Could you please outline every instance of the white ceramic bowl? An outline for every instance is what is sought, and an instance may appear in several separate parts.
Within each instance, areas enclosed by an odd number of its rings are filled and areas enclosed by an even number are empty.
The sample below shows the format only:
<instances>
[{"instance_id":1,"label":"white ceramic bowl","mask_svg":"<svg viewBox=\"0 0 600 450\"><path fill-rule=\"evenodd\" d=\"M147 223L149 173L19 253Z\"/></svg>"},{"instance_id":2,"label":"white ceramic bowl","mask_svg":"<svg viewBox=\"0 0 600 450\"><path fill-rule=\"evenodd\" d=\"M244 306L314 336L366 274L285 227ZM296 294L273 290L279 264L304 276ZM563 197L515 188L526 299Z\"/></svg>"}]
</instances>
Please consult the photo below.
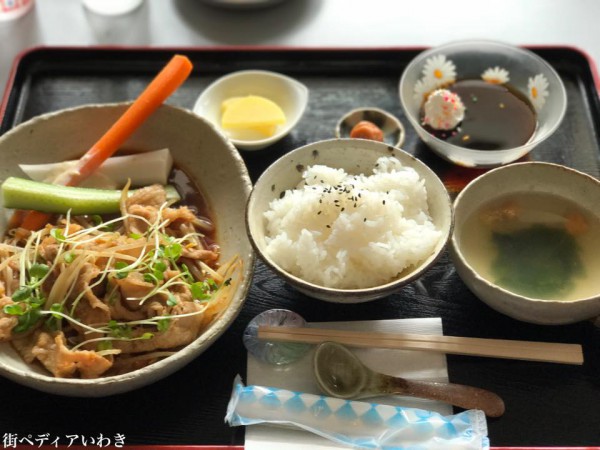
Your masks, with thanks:
<instances>
[{"instance_id":1,"label":"white ceramic bowl","mask_svg":"<svg viewBox=\"0 0 600 450\"><path fill-rule=\"evenodd\" d=\"M331 139L310 144L289 152L273 163L261 176L255 184L247 205L246 217L248 233L256 252L274 272L300 291L312 297L332 302L347 303L356 303L368 301L387 296L395 292L424 273L438 258L442 252L449 237L452 226L452 211L449 196L443 184L436 174L423 163L406 152L380 142L358 139ZM433 253L417 267L405 270L399 277L384 285L361 289L338 289L321 286L306 281L285 271L265 253L266 244L264 212L268 210L270 202L279 196L285 190L295 188L302 178L303 167L320 164L343 169L352 174L370 173L378 158L383 156L394 156L405 166L414 168L425 182L428 195L429 212L435 225L442 233Z\"/></svg>"},{"instance_id":2,"label":"white ceramic bowl","mask_svg":"<svg viewBox=\"0 0 600 450\"><path fill-rule=\"evenodd\" d=\"M247 70L231 73L218 79L209 85L201 94L193 107L193 111L211 122L228 137L237 148L243 150L260 150L273 144L287 135L296 125L304 113L308 102L308 88L293 78L274 72L258 70ZM284 112L286 119L286 123L280 126L274 135L266 138L247 140L232 138L225 129L221 128L222 102L228 98L248 95L255 95L264 97L276 103Z\"/></svg>"},{"instance_id":3,"label":"white ceramic bowl","mask_svg":"<svg viewBox=\"0 0 600 450\"><path fill-rule=\"evenodd\" d=\"M405 129L401 122L392 114L382 109L373 107L366 107L352 110L342 116L336 125L335 134L336 138L346 138L350 137L352 129L361 121L370 121L383 131L383 142L396 147L401 148L405 139Z\"/></svg>"},{"instance_id":4,"label":"white ceramic bowl","mask_svg":"<svg viewBox=\"0 0 600 450\"><path fill-rule=\"evenodd\" d=\"M455 164L467 167L494 167L512 162L524 156L552 135L560 124L566 111L567 102L565 89L559 76L552 66L531 51L503 43L483 40L471 40L454 42L424 51L411 61L404 71L400 80L399 89L400 100L408 119L419 136L437 155ZM523 145L514 148L501 150L475 150L455 145L434 136L421 126L420 115L422 100L415 96L414 86L422 76L422 72L427 61L442 55L456 65L456 80L471 79L478 79L486 69L498 66L508 70L510 80L508 84L527 96L529 79L541 73L548 81L548 95L545 103L537 113L537 127L529 141Z\"/></svg>"},{"instance_id":5,"label":"white ceramic bowl","mask_svg":"<svg viewBox=\"0 0 600 450\"><path fill-rule=\"evenodd\" d=\"M171 374L196 358L224 333L237 316L242 307L251 282L254 254L245 233L244 218L244 207L251 188L251 183L245 166L238 152L209 122L185 110L169 106L161 106L122 147L140 152L169 147L177 166L183 169L195 181L206 198L217 224L217 240L221 246L223 262L237 254L244 260L243 279L227 311L193 342L175 354L144 368L126 374L95 379L61 379L52 377L40 366L26 364L9 343L0 343L0 374L16 382L39 390L63 395L91 397L111 395L139 388ZM11 176L23 176L17 164L37 164L60 161L79 157L110 127L126 108L125 104L84 106L39 116L10 130L0 138L0 182Z\"/></svg>"},{"instance_id":6,"label":"white ceramic bowl","mask_svg":"<svg viewBox=\"0 0 600 450\"><path fill-rule=\"evenodd\" d=\"M450 241L449 251L459 275L472 292L485 303L496 310L515 319L538 324L567 324L595 317L600 315L600 283L596 296L571 301L545 300L531 298L516 294L497 285L480 274L469 261L462 250L462 245L470 236L462 233L466 219L483 204L500 196L527 191L547 193L557 195L572 201L599 217L600 193L600 183L597 179L561 165L537 162L513 164L492 170L472 181L457 197L454 203L455 219L454 231Z\"/></svg>"}]
</instances>

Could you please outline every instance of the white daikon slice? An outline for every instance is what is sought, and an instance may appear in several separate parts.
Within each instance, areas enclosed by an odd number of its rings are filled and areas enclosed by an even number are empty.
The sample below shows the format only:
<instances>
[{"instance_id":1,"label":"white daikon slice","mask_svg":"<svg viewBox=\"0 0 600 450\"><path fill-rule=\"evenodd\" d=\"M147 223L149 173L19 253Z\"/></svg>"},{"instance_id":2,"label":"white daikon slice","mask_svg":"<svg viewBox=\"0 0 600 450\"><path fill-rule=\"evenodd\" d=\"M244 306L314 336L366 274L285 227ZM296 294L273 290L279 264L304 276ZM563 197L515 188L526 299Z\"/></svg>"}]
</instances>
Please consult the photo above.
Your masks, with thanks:
<instances>
[{"instance_id":1,"label":"white daikon slice","mask_svg":"<svg viewBox=\"0 0 600 450\"><path fill-rule=\"evenodd\" d=\"M129 155L112 157L108 159L91 175L80 186L104 189L121 189L130 178L133 187L155 184L166 185L173 163L169 148L155 151L135 153ZM66 161L57 163L29 165L22 164L18 165L32 180L53 183L58 176L67 171L74 170L78 161Z\"/></svg>"}]
</instances>

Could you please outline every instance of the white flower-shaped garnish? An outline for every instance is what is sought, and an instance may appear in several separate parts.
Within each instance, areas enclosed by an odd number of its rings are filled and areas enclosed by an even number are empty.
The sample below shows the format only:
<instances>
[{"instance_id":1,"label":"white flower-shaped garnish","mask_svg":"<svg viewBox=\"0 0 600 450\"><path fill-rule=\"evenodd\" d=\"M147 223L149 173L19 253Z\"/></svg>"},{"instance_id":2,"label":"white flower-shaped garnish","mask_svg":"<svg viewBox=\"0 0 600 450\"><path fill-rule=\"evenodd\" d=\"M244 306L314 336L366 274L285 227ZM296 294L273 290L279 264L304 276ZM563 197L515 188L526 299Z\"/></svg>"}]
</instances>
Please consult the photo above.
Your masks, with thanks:
<instances>
[{"instance_id":1,"label":"white flower-shaped garnish","mask_svg":"<svg viewBox=\"0 0 600 450\"><path fill-rule=\"evenodd\" d=\"M424 114L423 123L430 126L435 129L440 130L450 130L454 128L464 119L465 107L461 99L457 94L445 89L437 89L428 98L424 106Z\"/></svg>"},{"instance_id":2,"label":"white flower-shaped garnish","mask_svg":"<svg viewBox=\"0 0 600 450\"><path fill-rule=\"evenodd\" d=\"M481 76L484 81L494 84L505 84L510 80L509 76L509 72L505 69L498 66L491 68L491 67L484 71Z\"/></svg>"},{"instance_id":3,"label":"white flower-shaped garnish","mask_svg":"<svg viewBox=\"0 0 600 450\"><path fill-rule=\"evenodd\" d=\"M423 71L423 79L430 79L435 83L435 87L442 87L454 82L456 78L456 68L453 62L447 59L445 55L436 55L426 60L426 62Z\"/></svg>"},{"instance_id":4,"label":"white flower-shaped garnish","mask_svg":"<svg viewBox=\"0 0 600 450\"><path fill-rule=\"evenodd\" d=\"M414 97L417 102L420 105L427 100L427 98L432 91L436 89L436 83L430 78L424 77L416 82L414 89Z\"/></svg>"},{"instance_id":5,"label":"white flower-shaped garnish","mask_svg":"<svg viewBox=\"0 0 600 450\"><path fill-rule=\"evenodd\" d=\"M534 77L529 78L527 87L528 91L528 96L536 111L539 111L543 106L545 104L546 98L549 94L548 89L549 84L546 78L543 74L539 74Z\"/></svg>"}]
</instances>

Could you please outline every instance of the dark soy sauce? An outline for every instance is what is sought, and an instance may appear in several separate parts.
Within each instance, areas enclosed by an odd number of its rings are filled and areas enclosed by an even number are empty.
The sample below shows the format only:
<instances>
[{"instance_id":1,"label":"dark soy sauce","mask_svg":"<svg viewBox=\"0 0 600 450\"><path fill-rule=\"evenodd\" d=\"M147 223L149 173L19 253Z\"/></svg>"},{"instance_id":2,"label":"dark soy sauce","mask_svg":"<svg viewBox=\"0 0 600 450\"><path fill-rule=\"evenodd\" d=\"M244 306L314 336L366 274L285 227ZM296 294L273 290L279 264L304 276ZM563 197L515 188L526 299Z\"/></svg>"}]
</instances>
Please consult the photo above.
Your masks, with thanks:
<instances>
[{"instance_id":1,"label":"dark soy sauce","mask_svg":"<svg viewBox=\"0 0 600 450\"><path fill-rule=\"evenodd\" d=\"M499 150L517 147L527 143L536 129L537 119L534 108L525 96L514 89L505 85L494 84L480 80L461 80L447 88L459 95L465 106L465 116L462 122L453 130L436 130L428 126L424 127L433 135L454 145L477 150Z\"/></svg>"}]
</instances>

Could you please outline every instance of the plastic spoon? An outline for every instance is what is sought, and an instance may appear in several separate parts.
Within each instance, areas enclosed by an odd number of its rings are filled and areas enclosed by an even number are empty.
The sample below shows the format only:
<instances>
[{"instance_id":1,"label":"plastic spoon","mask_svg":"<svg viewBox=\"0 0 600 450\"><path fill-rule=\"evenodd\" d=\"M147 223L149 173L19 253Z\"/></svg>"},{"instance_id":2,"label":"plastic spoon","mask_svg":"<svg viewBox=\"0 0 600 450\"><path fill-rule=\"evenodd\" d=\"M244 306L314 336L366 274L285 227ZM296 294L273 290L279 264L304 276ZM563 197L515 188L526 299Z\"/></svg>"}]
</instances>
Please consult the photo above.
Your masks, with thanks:
<instances>
[{"instance_id":1,"label":"plastic spoon","mask_svg":"<svg viewBox=\"0 0 600 450\"><path fill-rule=\"evenodd\" d=\"M331 342L324 342L317 347L314 357L314 371L318 385L326 394L338 398L351 399L371 397L386 394L392 394L436 400L451 404L466 409L481 409L488 417L499 417L505 412L504 401L497 395L489 391L474 387L456 384L421 381L412 381L375 372L367 367L349 350L345 346Z\"/></svg>"}]
</instances>

